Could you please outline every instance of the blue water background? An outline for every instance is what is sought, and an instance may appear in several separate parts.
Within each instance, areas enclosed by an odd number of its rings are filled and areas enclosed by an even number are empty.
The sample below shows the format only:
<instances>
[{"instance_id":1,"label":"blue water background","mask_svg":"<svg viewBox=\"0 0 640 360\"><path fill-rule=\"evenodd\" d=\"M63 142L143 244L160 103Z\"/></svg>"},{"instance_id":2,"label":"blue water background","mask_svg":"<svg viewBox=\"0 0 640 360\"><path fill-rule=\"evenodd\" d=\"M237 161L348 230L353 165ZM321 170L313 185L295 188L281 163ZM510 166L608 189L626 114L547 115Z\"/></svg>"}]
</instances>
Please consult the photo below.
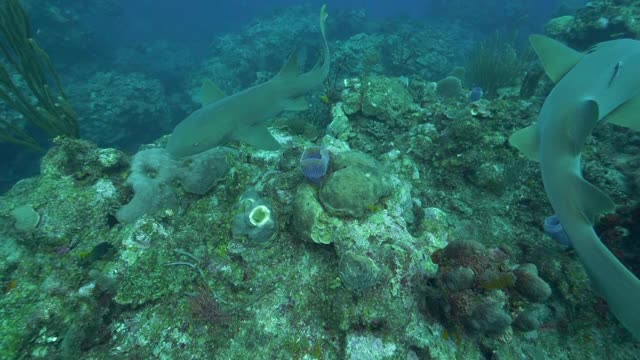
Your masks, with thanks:
<instances>
[{"instance_id":1,"label":"blue water background","mask_svg":"<svg viewBox=\"0 0 640 360\"><path fill-rule=\"evenodd\" d=\"M325 1L308 1L304 2L291 0L249 1L219 1L193 0L189 1L171 0L158 1L150 0L138 0L123 3L122 17L116 23L115 29L121 41L147 41L157 39L187 41L210 40L215 34L237 31L255 19L286 7L302 4L309 4L316 8L326 3L331 11L342 10L365 10L368 18L375 20L397 17L406 17L428 21L433 14L431 1L380 1L350 0L329 2ZM544 23L558 7L562 1L558 0L520 0L528 15L524 24L530 31L541 30ZM482 6L483 1L467 0L472 8Z\"/></svg>"}]
</instances>

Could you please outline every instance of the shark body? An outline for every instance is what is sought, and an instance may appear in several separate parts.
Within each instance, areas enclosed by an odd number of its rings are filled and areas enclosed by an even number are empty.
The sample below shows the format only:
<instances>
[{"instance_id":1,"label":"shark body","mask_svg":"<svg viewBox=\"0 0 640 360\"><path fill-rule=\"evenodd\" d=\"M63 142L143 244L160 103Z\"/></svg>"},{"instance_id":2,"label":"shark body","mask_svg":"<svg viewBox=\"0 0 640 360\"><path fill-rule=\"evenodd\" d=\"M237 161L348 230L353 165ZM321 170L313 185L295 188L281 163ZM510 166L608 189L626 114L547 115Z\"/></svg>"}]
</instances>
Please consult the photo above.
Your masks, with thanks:
<instances>
[{"instance_id":1,"label":"shark body","mask_svg":"<svg viewBox=\"0 0 640 360\"><path fill-rule=\"evenodd\" d=\"M640 338L640 280L623 265L601 242L592 227L599 215L614 210L615 204L607 195L583 178L581 168L581 153L586 140L597 123L606 121L640 131L640 41L627 39L609 41L598 44L586 53L580 53L554 40L534 34L529 40L540 58L547 73L556 85L545 100L536 123L513 134L509 141L525 153L528 157L539 162L545 190L553 208L583 263L597 292L606 299L610 309L616 317L636 338Z\"/></svg>"},{"instance_id":2,"label":"shark body","mask_svg":"<svg viewBox=\"0 0 640 360\"><path fill-rule=\"evenodd\" d=\"M324 53L312 70L301 74L298 70L296 53L294 52L285 65L275 77L266 82L226 97L211 83L205 83L203 89L205 93L202 100L203 106L191 114L177 125L170 137L166 149L173 158L180 158L200 153L214 147L236 140L249 144L261 149L272 150L279 148L279 144L271 135L264 122L285 110L299 111L307 109L308 106L304 98L305 93L322 83L328 74L330 61L329 50L325 34L326 6L322 5L320 16L320 28L324 45Z\"/></svg>"}]
</instances>

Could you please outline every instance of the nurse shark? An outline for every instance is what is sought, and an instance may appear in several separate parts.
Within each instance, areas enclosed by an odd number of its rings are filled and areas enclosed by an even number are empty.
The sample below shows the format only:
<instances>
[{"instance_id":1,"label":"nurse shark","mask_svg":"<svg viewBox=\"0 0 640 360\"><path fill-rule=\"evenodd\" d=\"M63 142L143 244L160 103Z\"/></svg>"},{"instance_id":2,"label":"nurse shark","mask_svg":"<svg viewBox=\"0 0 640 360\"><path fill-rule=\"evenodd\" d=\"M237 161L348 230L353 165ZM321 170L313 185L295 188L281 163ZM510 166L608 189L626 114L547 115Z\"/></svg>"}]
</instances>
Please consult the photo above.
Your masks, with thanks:
<instances>
[{"instance_id":1,"label":"nurse shark","mask_svg":"<svg viewBox=\"0 0 640 360\"><path fill-rule=\"evenodd\" d=\"M539 161L544 187L551 205L583 263L596 291L605 298L612 313L634 337L640 338L640 280L623 265L602 243L592 227L599 215L614 210L615 204L606 194L583 178L581 168L581 154L586 141L598 123L612 123L640 131L640 41L628 39L615 40L599 43L585 53L578 52L555 40L539 35L531 35L530 42L538 55L548 75L556 84L544 102L536 123L513 134L509 141L529 158Z\"/></svg>"},{"instance_id":2,"label":"nurse shark","mask_svg":"<svg viewBox=\"0 0 640 360\"><path fill-rule=\"evenodd\" d=\"M279 144L270 133L265 122L285 110L297 111L306 110L308 106L304 98L305 93L323 82L329 72L330 56L325 33L325 24L327 16L326 5L322 5L320 13L320 28L323 41L323 55L311 70L301 74L298 69L296 51L291 55L288 61L276 76L271 80L226 97L212 82L205 82L203 86L202 107L192 113L176 126L168 141L166 149L173 158L181 158L197 154L232 141L240 141L264 150L274 150L279 148Z\"/></svg>"}]
</instances>

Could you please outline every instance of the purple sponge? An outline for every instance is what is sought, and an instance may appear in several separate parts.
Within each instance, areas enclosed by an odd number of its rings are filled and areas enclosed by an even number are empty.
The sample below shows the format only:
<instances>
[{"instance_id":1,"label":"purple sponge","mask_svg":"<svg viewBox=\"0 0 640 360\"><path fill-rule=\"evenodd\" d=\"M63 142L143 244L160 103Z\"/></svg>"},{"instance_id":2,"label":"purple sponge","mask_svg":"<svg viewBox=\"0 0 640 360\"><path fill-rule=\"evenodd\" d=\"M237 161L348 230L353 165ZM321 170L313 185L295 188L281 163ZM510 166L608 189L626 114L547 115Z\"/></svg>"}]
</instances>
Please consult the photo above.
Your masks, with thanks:
<instances>
[{"instance_id":1,"label":"purple sponge","mask_svg":"<svg viewBox=\"0 0 640 360\"><path fill-rule=\"evenodd\" d=\"M321 179L325 176L328 168L329 160L329 152L324 146L312 146L305 149L300 159L300 164L303 175L308 179L316 184L320 183Z\"/></svg>"}]
</instances>

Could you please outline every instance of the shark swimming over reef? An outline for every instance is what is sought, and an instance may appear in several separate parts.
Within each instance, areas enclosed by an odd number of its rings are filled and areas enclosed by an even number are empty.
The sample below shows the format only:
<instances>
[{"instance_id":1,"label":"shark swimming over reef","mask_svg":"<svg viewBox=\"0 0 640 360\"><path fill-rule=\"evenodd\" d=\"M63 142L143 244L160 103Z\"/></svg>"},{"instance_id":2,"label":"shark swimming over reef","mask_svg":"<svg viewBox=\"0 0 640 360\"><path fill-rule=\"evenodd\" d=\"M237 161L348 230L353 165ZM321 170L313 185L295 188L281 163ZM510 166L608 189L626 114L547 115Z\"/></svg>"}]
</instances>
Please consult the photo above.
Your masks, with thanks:
<instances>
[{"instance_id":1,"label":"shark swimming over reef","mask_svg":"<svg viewBox=\"0 0 640 360\"><path fill-rule=\"evenodd\" d=\"M323 55L312 69L305 73L299 73L295 50L285 65L275 77L268 81L230 96L225 96L211 81L203 85L202 107L192 113L176 126L169 139L166 149L173 158L180 158L197 154L212 148L236 140L249 144L261 149L270 150L279 149L279 144L267 130L266 121L285 110L298 111L306 110L308 106L304 98L305 93L322 83L329 73L330 55L325 33L325 24L327 16L326 5L322 5L320 16L320 28L324 44Z\"/></svg>"},{"instance_id":2,"label":"shark swimming over reef","mask_svg":"<svg viewBox=\"0 0 640 360\"><path fill-rule=\"evenodd\" d=\"M536 123L513 134L510 139L511 143L531 159L539 161L545 191L557 216L583 263L596 291L605 298L612 313L634 337L640 338L640 280L623 265L601 242L592 227L599 215L614 210L615 204L606 194L583 178L581 170L581 153L586 141L596 124L607 122L640 131L640 41L628 39L615 40L599 43L585 53L578 52L557 41L538 35L531 35L530 40L548 75L556 84L544 102Z\"/></svg>"}]
</instances>

